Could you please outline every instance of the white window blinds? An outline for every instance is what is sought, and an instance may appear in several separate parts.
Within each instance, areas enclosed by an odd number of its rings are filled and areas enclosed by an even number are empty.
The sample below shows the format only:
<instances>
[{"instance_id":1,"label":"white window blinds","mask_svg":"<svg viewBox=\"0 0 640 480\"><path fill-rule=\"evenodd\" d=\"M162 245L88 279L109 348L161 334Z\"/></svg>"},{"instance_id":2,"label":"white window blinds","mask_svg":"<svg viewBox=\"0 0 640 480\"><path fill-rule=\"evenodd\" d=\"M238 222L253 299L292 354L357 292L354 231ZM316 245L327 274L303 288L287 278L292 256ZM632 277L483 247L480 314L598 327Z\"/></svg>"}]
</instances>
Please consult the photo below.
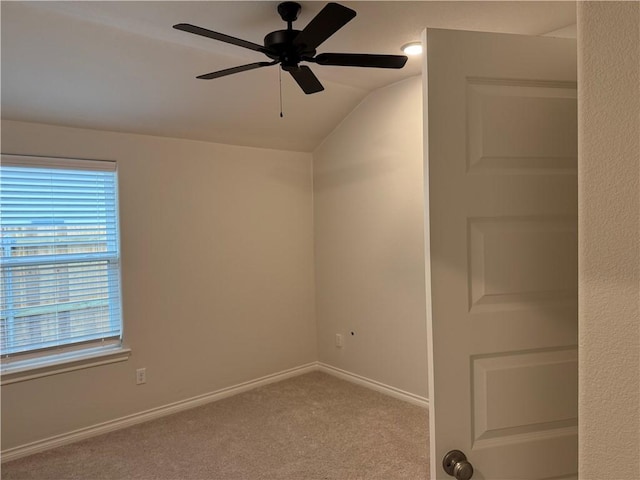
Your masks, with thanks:
<instances>
[{"instance_id":1,"label":"white window blinds","mask_svg":"<svg viewBox=\"0 0 640 480\"><path fill-rule=\"evenodd\" d=\"M109 340L120 340L122 328L120 300L120 268L116 166L114 162L90 161L11 156L3 155L0 167L1 291L0 348L4 357L83 344L90 346Z\"/></svg>"}]
</instances>

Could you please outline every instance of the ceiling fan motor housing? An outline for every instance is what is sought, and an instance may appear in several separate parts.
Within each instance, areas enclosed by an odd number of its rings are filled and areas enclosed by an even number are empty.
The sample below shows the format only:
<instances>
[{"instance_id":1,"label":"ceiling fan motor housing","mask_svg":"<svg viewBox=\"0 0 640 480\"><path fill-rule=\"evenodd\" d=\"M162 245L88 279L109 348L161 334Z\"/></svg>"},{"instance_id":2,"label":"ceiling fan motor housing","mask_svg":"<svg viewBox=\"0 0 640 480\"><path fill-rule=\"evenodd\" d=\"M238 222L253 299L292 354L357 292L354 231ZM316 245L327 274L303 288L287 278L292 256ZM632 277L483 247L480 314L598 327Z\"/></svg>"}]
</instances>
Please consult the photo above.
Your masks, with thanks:
<instances>
[{"instance_id":1,"label":"ceiling fan motor housing","mask_svg":"<svg viewBox=\"0 0 640 480\"><path fill-rule=\"evenodd\" d=\"M309 49L304 45L295 45L294 40L301 31L289 29L287 30L280 30L272 32L266 35L264 39L264 45L267 50L265 54L271 58L280 61L284 69L288 68L296 67L303 57L313 57L316 53L315 49Z\"/></svg>"}]
</instances>

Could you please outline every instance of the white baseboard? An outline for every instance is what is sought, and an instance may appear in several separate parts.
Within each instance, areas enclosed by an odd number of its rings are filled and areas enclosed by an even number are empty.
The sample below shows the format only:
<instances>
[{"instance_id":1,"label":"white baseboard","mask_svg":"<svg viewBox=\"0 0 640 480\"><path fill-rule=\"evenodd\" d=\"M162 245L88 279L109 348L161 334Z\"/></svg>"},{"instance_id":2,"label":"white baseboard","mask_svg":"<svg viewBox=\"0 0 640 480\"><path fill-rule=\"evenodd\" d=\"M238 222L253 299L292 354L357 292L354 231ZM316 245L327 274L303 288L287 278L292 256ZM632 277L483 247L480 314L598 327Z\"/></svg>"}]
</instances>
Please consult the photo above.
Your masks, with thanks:
<instances>
[{"instance_id":1,"label":"white baseboard","mask_svg":"<svg viewBox=\"0 0 640 480\"><path fill-rule=\"evenodd\" d=\"M318 370L335 376L345 380L374 390L393 397L419 406L427 409L430 401L426 398L382 383L335 367L318 361Z\"/></svg>"},{"instance_id":2,"label":"white baseboard","mask_svg":"<svg viewBox=\"0 0 640 480\"><path fill-rule=\"evenodd\" d=\"M212 392L169 404L98 424L5 450L1 451L1 459L2 463L6 462L103 434L128 427L199 406L225 398L265 385L303 374L318 370L317 361L308 364L283 371Z\"/></svg>"},{"instance_id":3,"label":"white baseboard","mask_svg":"<svg viewBox=\"0 0 640 480\"><path fill-rule=\"evenodd\" d=\"M212 392L137 413L73 431L4 450L0 453L2 463L6 462L117 430L186 410L219 400L275 382L314 371L321 371L348 381L422 407L428 407L428 399L335 367L321 362L313 362Z\"/></svg>"}]
</instances>

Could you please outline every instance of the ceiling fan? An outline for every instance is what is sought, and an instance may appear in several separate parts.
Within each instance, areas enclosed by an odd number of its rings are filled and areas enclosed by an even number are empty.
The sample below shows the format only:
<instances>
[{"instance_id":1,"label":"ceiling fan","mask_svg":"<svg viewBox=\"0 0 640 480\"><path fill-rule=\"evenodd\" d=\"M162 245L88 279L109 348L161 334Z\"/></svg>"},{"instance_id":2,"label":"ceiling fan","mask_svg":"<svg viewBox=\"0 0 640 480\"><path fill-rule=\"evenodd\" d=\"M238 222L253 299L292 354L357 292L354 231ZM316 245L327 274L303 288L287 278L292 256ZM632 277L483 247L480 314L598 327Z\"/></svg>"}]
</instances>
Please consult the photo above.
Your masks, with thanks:
<instances>
[{"instance_id":1,"label":"ceiling fan","mask_svg":"<svg viewBox=\"0 0 640 480\"><path fill-rule=\"evenodd\" d=\"M309 62L321 65L401 69L408 59L403 55L390 55L343 53L321 53L316 55L316 48L356 16L356 11L336 3L328 3L309 23L302 31L293 29L292 24L298 17L302 7L298 2L286 1L278 5L277 10L283 21L287 22L287 29L274 31L264 36L264 46L207 29L186 23L175 24L173 28L256 51L265 54L272 61L261 61L200 75L198 79L213 79L249 70L280 64L283 70L288 72L306 94L312 94L325 89L309 67L299 63Z\"/></svg>"}]
</instances>

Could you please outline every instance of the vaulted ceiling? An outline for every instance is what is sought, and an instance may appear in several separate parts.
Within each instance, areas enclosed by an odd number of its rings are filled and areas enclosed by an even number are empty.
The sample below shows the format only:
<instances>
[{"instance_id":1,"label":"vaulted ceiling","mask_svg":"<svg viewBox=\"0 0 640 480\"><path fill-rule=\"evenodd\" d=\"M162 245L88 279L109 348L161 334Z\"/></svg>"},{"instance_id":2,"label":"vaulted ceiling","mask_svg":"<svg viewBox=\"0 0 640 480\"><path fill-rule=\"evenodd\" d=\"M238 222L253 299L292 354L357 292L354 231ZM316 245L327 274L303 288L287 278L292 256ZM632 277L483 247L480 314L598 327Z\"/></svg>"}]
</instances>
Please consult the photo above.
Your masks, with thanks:
<instances>
[{"instance_id":1,"label":"vaulted ceiling","mask_svg":"<svg viewBox=\"0 0 640 480\"><path fill-rule=\"evenodd\" d=\"M261 44L266 33L286 27L275 10L279 2L267 1L192 2L114 1L6 1L1 3L1 70L2 118L96 129L177 137L231 144L311 152L370 91L421 73L422 58L411 58L403 70L389 70L311 65L326 91L306 96L288 75L281 75L283 119L280 115L280 80L278 67L263 68L213 80L196 80L196 75L266 59L260 53L172 29L172 25L183 21ZM318 48L318 52L345 52L399 54L401 45L420 39L423 28L428 27L539 35L557 31L571 35L575 20L575 2L434 2L358 1L341 3L358 12L355 18ZM322 8L326 2L302 2L302 13L293 28L302 29Z\"/></svg>"}]
</instances>

